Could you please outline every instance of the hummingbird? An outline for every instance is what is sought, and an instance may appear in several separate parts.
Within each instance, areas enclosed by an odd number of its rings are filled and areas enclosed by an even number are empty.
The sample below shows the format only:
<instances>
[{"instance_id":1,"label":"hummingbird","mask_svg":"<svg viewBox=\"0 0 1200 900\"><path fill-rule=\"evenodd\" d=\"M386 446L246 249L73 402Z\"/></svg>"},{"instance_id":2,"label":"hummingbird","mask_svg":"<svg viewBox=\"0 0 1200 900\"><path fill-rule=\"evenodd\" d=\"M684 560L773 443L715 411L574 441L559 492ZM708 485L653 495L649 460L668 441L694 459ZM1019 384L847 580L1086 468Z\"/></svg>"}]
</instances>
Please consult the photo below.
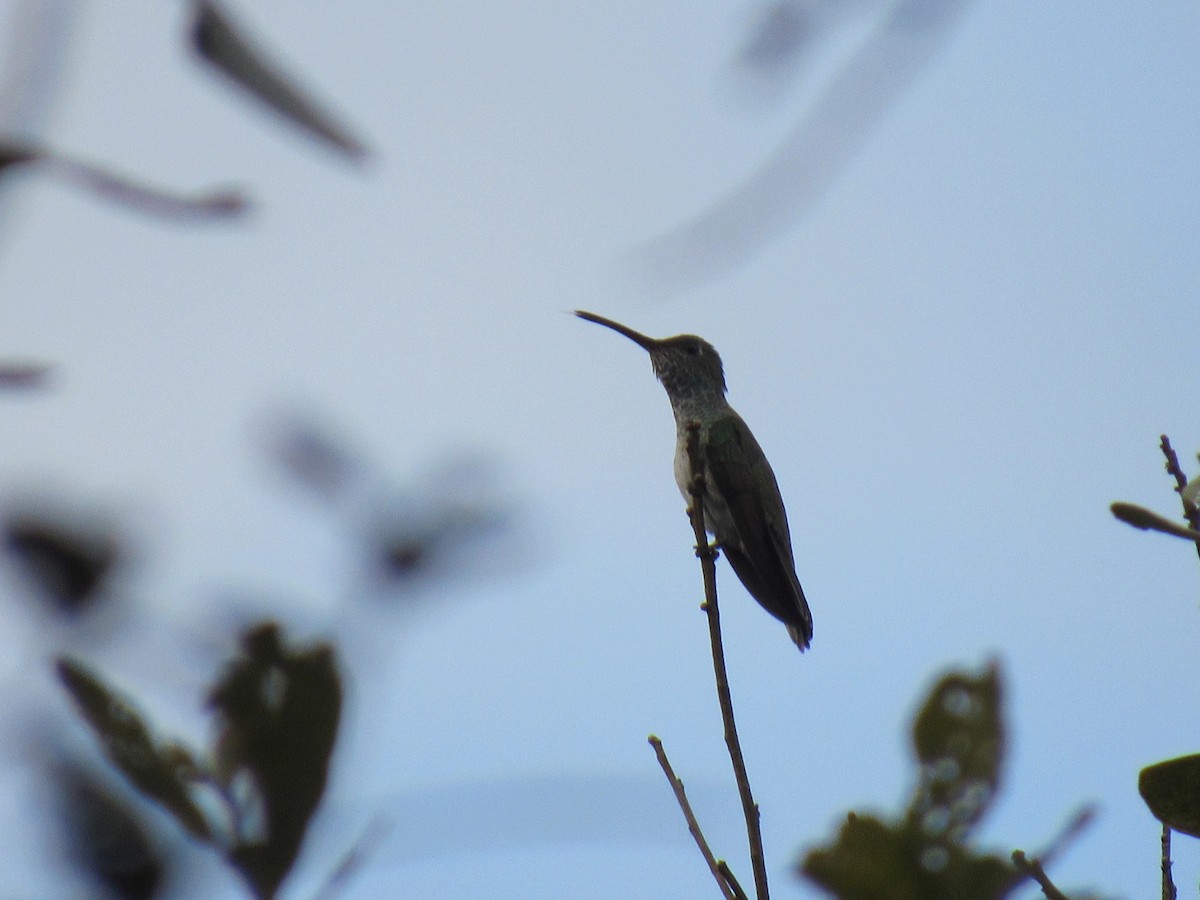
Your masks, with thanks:
<instances>
[{"instance_id":1,"label":"hummingbird","mask_svg":"<svg viewBox=\"0 0 1200 900\"><path fill-rule=\"evenodd\" d=\"M784 623L790 636L802 652L809 646L813 633L812 617L796 572L785 509L776 479L765 455L746 423L724 398L727 391L721 359L713 345L690 333L657 340L594 313L577 310L575 316L611 329L629 338L649 353L655 374L668 394L676 425L675 480L685 499L690 503L691 468L687 451L688 424L697 422L705 482L704 527L714 538L745 588L767 612Z\"/></svg>"}]
</instances>

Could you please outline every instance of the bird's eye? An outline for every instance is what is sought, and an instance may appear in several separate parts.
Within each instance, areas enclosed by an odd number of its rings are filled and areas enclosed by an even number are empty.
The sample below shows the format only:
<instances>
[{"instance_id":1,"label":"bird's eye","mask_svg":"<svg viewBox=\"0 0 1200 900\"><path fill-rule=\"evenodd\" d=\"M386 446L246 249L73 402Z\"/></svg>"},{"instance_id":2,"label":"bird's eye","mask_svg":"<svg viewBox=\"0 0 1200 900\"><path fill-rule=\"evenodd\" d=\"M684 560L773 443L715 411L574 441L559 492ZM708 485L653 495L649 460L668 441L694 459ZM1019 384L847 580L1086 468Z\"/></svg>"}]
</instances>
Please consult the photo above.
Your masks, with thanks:
<instances>
[{"instance_id":1,"label":"bird's eye","mask_svg":"<svg viewBox=\"0 0 1200 900\"><path fill-rule=\"evenodd\" d=\"M689 343L684 345L685 352L690 356L698 356L700 353L700 348L698 344L694 343Z\"/></svg>"}]
</instances>

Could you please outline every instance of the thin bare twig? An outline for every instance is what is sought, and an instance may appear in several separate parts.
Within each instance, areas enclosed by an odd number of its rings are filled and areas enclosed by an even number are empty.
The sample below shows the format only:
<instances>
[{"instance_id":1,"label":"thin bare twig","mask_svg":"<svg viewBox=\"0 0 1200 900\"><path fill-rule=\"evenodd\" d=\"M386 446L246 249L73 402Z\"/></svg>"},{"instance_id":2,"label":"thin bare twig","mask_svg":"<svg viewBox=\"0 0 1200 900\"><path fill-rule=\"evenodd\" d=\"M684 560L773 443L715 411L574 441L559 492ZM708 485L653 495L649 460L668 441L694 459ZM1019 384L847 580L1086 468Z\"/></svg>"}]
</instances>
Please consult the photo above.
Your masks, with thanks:
<instances>
[{"instance_id":1,"label":"thin bare twig","mask_svg":"<svg viewBox=\"0 0 1200 900\"><path fill-rule=\"evenodd\" d=\"M743 888L725 860L722 859L717 861L718 868L727 883L733 891L735 896L739 900L749 900Z\"/></svg>"},{"instance_id":2,"label":"thin bare twig","mask_svg":"<svg viewBox=\"0 0 1200 900\"><path fill-rule=\"evenodd\" d=\"M1183 493L1188 481L1181 468L1177 455L1170 443L1168 436L1164 434L1160 436L1160 448L1166 460L1165 465L1167 472L1172 475L1175 481L1175 490L1180 496L1184 516L1194 530L1200 530L1200 510ZM1200 540L1196 540L1197 555L1200 556Z\"/></svg>"},{"instance_id":3,"label":"thin bare twig","mask_svg":"<svg viewBox=\"0 0 1200 900\"><path fill-rule=\"evenodd\" d=\"M714 878L717 882L726 900L745 900L744 895L740 899L732 888L724 873L729 870L723 861L716 860L704 836L688 800L682 782L676 775L669 761L660 739L651 733L647 739L654 749L659 763L671 786L692 835Z\"/></svg>"},{"instance_id":4,"label":"thin bare twig","mask_svg":"<svg viewBox=\"0 0 1200 900\"><path fill-rule=\"evenodd\" d=\"M1162 829L1161 846L1162 900L1177 900L1177 890L1172 878L1171 845L1171 828L1164 823Z\"/></svg>"},{"instance_id":5,"label":"thin bare twig","mask_svg":"<svg viewBox=\"0 0 1200 900\"><path fill-rule=\"evenodd\" d=\"M376 815L369 823L366 828L330 874L315 896L313 900L332 900L345 891L348 881L361 869L368 857L378 849L384 837L391 826L381 815Z\"/></svg>"},{"instance_id":6,"label":"thin bare twig","mask_svg":"<svg viewBox=\"0 0 1200 900\"><path fill-rule=\"evenodd\" d=\"M701 562L705 592L704 608L708 620L716 685L724 726L724 736L731 760L743 808L757 900L770 900L758 805L754 801L737 732L725 663L717 600L715 565L717 553L709 543L704 525L703 503L705 487L699 437L700 424L692 421L687 427L687 454L693 478L689 488L691 499L689 514L696 540L696 553Z\"/></svg>"},{"instance_id":7,"label":"thin bare twig","mask_svg":"<svg viewBox=\"0 0 1200 900\"><path fill-rule=\"evenodd\" d=\"M1043 893L1048 900L1071 900L1063 893L1050 881L1043 868L1041 863L1037 858L1028 859L1022 850L1015 850L1012 855L1013 862L1024 874L1037 882L1041 888Z\"/></svg>"},{"instance_id":8,"label":"thin bare twig","mask_svg":"<svg viewBox=\"0 0 1200 900\"><path fill-rule=\"evenodd\" d=\"M1043 866L1053 863L1092 821L1096 815L1096 806L1089 804L1080 807L1059 834L1055 836L1036 857Z\"/></svg>"}]
</instances>

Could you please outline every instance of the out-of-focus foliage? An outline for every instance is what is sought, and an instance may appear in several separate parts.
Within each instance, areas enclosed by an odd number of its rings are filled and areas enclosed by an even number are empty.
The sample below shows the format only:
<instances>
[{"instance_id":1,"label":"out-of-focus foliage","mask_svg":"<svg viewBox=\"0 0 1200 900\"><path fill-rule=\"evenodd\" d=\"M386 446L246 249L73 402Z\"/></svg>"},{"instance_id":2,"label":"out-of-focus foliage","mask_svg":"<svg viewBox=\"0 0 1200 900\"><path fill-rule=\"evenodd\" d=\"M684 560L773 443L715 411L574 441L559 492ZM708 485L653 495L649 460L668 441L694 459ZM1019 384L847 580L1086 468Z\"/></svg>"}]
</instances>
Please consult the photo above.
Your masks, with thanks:
<instances>
[{"instance_id":1,"label":"out-of-focus foliage","mask_svg":"<svg viewBox=\"0 0 1200 900\"><path fill-rule=\"evenodd\" d=\"M341 714L341 680L329 644L297 649L286 646L278 625L270 621L249 629L242 637L242 652L211 688L206 705L214 711L218 733L213 751L204 757L176 742L156 738L140 712L81 662L65 658L58 660L58 677L100 740L109 759L141 793L165 807L189 834L218 848L259 898L273 897L297 858L309 822L323 794ZM219 816L197 799L207 794L224 805Z\"/></svg>"},{"instance_id":2,"label":"out-of-focus foliage","mask_svg":"<svg viewBox=\"0 0 1200 900\"><path fill-rule=\"evenodd\" d=\"M1010 863L1002 857L978 853L958 845L942 846L908 823L896 823L850 813L833 843L828 847L811 851L804 861L802 872L807 878L842 900L985 900L1007 896L1020 878Z\"/></svg>"},{"instance_id":3,"label":"out-of-focus foliage","mask_svg":"<svg viewBox=\"0 0 1200 900\"><path fill-rule=\"evenodd\" d=\"M805 4L791 0L779 0L763 10L760 20L749 36L739 55L739 62L743 65L757 69L772 70L786 65L797 56L808 39L812 29L808 20L809 12Z\"/></svg>"},{"instance_id":4,"label":"out-of-focus foliage","mask_svg":"<svg viewBox=\"0 0 1200 900\"><path fill-rule=\"evenodd\" d=\"M38 389L47 386L53 366L47 363L33 361L10 359L0 360L0 390L25 390Z\"/></svg>"},{"instance_id":5,"label":"out-of-focus foliage","mask_svg":"<svg viewBox=\"0 0 1200 900\"><path fill-rule=\"evenodd\" d=\"M190 791L192 782L200 777L199 767L185 748L177 742L164 742L154 736L141 714L130 702L108 686L97 674L80 662L64 657L57 662L57 674L83 716L101 740L106 755L140 792L164 806L188 832L201 839L213 839L214 833L205 815L193 800Z\"/></svg>"},{"instance_id":6,"label":"out-of-focus foliage","mask_svg":"<svg viewBox=\"0 0 1200 900\"><path fill-rule=\"evenodd\" d=\"M1194 754L1157 763L1141 770L1138 783L1139 792L1153 814L1172 830L1200 838L1200 754Z\"/></svg>"},{"instance_id":7,"label":"out-of-focus foliage","mask_svg":"<svg viewBox=\"0 0 1200 900\"><path fill-rule=\"evenodd\" d=\"M226 10L213 0L200 0L194 4L194 14L188 39L199 57L267 106L310 135L355 160L367 155L363 143L338 121L329 110L322 107L290 77L284 74L281 66L270 60Z\"/></svg>"},{"instance_id":8,"label":"out-of-focus foliage","mask_svg":"<svg viewBox=\"0 0 1200 900\"><path fill-rule=\"evenodd\" d=\"M132 805L128 799L104 783L96 772L77 762L64 759L55 764L51 773L56 805L63 828L66 846L77 868L87 875L92 882L120 900L149 900L161 891L169 863L169 855L143 813Z\"/></svg>"},{"instance_id":9,"label":"out-of-focus foliage","mask_svg":"<svg viewBox=\"0 0 1200 900\"><path fill-rule=\"evenodd\" d=\"M223 788L236 804L237 839L229 857L261 897L272 896L296 859L307 825L323 794L341 713L341 687L331 646L323 644L301 651L285 647L278 625L266 622L243 635L243 655L231 665L212 690L207 704L216 712L220 732L216 742L215 769Z\"/></svg>"},{"instance_id":10,"label":"out-of-focus foliage","mask_svg":"<svg viewBox=\"0 0 1200 900\"><path fill-rule=\"evenodd\" d=\"M43 509L10 512L0 523L4 549L8 557L20 569L26 580L51 609L60 614L75 616L90 610L101 598L106 577L120 558L120 540L111 527L75 519Z\"/></svg>"},{"instance_id":11,"label":"out-of-focus foliage","mask_svg":"<svg viewBox=\"0 0 1200 900\"><path fill-rule=\"evenodd\" d=\"M391 589L431 575L443 575L469 568L472 545L501 535L511 523L511 505L502 498L493 461L478 453L453 453L426 469L408 489L398 489L383 473L339 435L313 419L293 414L282 418L267 432L267 452L290 482L325 505L353 535L355 545L362 547L365 574L374 588L385 593Z\"/></svg>"},{"instance_id":12,"label":"out-of-focus foliage","mask_svg":"<svg viewBox=\"0 0 1200 900\"><path fill-rule=\"evenodd\" d=\"M1011 894L1025 879L1006 856L990 854L971 845L972 832L995 800L1004 757L1005 731L1002 713L1003 682L999 669L994 663L978 673L951 670L932 689L913 721L912 742L918 768L916 788L904 814L896 819L851 813L831 843L808 851L800 866L801 875L841 900L998 900Z\"/></svg>"},{"instance_id":13,"label":"out-of-focus foliage","mask_svg":"<svg viewBox=\"0 0 1200 900\"><path fill-rule=\"evenodd\" d=\"M195 196L188 196L146 184L98 165L78 160L46 147L0 141L0 175L21 168L31 168L106 200L111 201L137 212L177 221L227 218L240 215L250 207L247 198L239 190L217 188Z\"/></svg>"},{"instance_id":14,"label":"out-of-focus foliage","mask_svg":"<svg viewBox=\"0 0 1200 900\"><path fill-rule=\"evenodd\" d=\"M23 64L10 65L4 75L4 102L0 107L0 141L0 177L8 177L17 169L33 170L140 213L177 221L223 219L242 215L250 206L247 198L240 190L217 188L192 196L157 187L44 145L20 120L35 118L30 110L47 94L55 67L34 64L29 60L49 55L35 51L23 54ZM362 143L330 113L315 102L258 49L235 19L213 0L195 0L187 40L199 58L306 133L356 160L366 154ZM32 40L56 30L27 11L13 20L19 37L21 28L35 26ZM30 378L21 379L15 369L0 387L29 386ZM60 22L57 31L66 30Z\"/></svg>"},{"instance_id":15,"label":"out-of-focus foliage","mask_svg":"<svg viewBox=\"0 0 1200 900\"><path fill-rule=\"evenodd\" d=\"M633 250L631 262L636 273L655 287L673 292L728 274L748 261L811 211L922 69L938 54L972 0L889 0L877 16L873 27L835 73L825 80L803 116L758 167L694 215ZM770 60L772 65L786 70L811 46L824 40L831 31L817 20L856 6L852 1L810 0L803 3L778 3L775 8L788 11L768 14L760 31L742 52L744 59Z\"/></svg>"},{"instance_id":16,"label":"out-of-focus foliage","mask_svg":"<svg viewBox=\"0 0 1200 900\"><path fill-rule=\"evenodd\" d=\"M362 476L363 465L355 452L329 430L314 422L295 416L289 416L275 427L268 436L267 450L284 474L297 486L311 493L324 503L334 506L344 503Z\"/></svg>"},{"instance_id":17,"label":"out-of-focus foliage","mask_svg":"<svg viewBox=\"0 0 1200 900\"><path fill-rule=\"evenodd\" d=\"M998 789L1004 748L1004 729L1001 713L1001 682L998 668L994 664L977 677L963 672L951 672L940 680L924 703L913 724L913 745L920 768L918 788L908 811L908 821L946 848L966 843L971 831L986 811Z\"/></svg>"},{"instance_id":18,"label":"out-of-focus foliage","mask_svg":"<svg viewBox=\"0 0 1200 900\"><path fill-rule=\"evenodd\" d=\"M760 9L736 57L737 65L744 71L772 81L777 81L791 76L824 41L832 29L851 13L862 13L878 5L878 0L771 0Z\"/></svg>"}]
</instances>

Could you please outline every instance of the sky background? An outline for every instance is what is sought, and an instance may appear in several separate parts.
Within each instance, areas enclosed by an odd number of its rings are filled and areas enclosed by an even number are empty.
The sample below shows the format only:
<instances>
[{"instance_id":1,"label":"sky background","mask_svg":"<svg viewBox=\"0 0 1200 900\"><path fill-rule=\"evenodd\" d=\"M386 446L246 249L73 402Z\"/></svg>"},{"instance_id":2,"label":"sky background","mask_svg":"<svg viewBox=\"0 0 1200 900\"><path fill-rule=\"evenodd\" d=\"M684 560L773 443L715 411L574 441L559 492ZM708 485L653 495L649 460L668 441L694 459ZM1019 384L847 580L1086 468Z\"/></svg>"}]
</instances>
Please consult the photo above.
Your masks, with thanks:
<instances>
[{"instance_id":1,"label":"sky background","mask_svg":"<svg viewBox=\"0 0 1200 900\"><path fill-rule=\"evenodd\" d=\"M820 896L787 872L803 849L829 840L848 809L900 812L911 788L908 717L946 667L1001 661L1012 737L1001 798L984 824L984 845L1035 852L1086 801L1101 814L1051 872L1058 885L1135 898L1158 893L1158 826L1135 791L1141 766L1200 749L1195 721L1200 572L1190 546L1118 524L1106 509L1117 498L1177 514L1156 441L1165 431L1195 472L1199 257L1200 7L1190 1L847 3L793 71L756 84L736 60L763 7L755 2L417 5L259 2L236 7L247 26L368 142L373 156L356 166L297 134L200 67L183 49L184 3L59 4L68 30L55 92L24 122L55 148L179 190L241 185L256 203L241 221L177 224L140 216L43 177L19 175L0 185L0 356L56 363L48 390L0 395L0 489L6 498L40 495L113 516L136 549L117 587L131 612L107 633L76 635L12 606L1 613L7 733L71 713L50 678L49 657L66 645L138 697L164 730L204 738L198 693L229 652L231 628L258 613L280 617L298 636L335 638L350 680L350 706L326 805L287 896L306 897L375 815L389 824L345 896L684 898L717 895L644 738L661 736L713 846L749 884L737 796L722 741L691 535L671 472L674 422L642 350L566 313L589 308L654 336L696 332L720 349L734 404L771 459L789 511L798 570L815 617L813 649L803 656L719 563L729 674L777 898ZM385 607L355 602L354 508L334 514L283 478L265 450L272 427L292 414L318 422L358 452L381 483L412 491L455 458L483 460L478 488L509 511L509 527ZM24 738L9 738L0 785L0 833L9 849L0 897L43 898L65 891L41 824ZM779 159L797 161L745 201L744 234L770 228L737 260L680 232ZM195 896L236 896L233 878L199 850L187 877ZM1176 838L1180 896L1194 896L1200 852ZM908 29L884 29L903 5Z\"/></svg>"}]
</instances>

